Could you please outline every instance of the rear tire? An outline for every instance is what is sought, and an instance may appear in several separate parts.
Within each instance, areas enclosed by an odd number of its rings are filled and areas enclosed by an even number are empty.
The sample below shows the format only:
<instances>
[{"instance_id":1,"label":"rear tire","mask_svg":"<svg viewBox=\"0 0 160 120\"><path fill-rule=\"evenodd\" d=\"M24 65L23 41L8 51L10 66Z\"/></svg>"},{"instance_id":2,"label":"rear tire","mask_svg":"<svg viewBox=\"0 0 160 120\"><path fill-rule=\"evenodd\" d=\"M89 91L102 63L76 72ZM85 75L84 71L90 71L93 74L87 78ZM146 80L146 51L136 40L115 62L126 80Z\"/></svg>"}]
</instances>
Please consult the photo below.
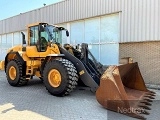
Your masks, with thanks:
<instances>
[{"instance_id":1,"label":"rear tire","mask_svg":"<svg viewBox=\"0 0 160 120\"><path fill-rule=\"evenodd\" d=\"M22 66L21 62L15 59L16 60L12 60L8 62L6 69L6 75L8 82L11 86L22 86L27 84L28 80L25 79L25 76L23 76L22 71Z\"/></svg>"},{"instance_id":2,"label":"rear tire","mask_svg":"<svg viewBox=\"0 0 160 120\"><path fill-rule=\"evenodd\" d=\"M46 63L43 73L43 78L45 86L49 93L56 96L63 96L67 95L76 87L78 79L77 71L73 64L69 61L66 59L60 59L56 60L52 60Z\"/></svg>"}]
</instances>

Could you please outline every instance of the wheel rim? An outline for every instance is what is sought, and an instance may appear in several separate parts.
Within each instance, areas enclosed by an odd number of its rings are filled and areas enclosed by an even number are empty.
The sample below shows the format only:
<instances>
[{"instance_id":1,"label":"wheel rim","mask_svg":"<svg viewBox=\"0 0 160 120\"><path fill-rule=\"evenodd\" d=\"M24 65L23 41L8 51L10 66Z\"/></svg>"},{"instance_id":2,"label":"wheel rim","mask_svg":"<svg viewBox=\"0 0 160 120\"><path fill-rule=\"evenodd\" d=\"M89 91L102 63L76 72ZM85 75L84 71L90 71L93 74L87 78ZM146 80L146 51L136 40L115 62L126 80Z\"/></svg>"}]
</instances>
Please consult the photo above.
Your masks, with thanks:
<instances>
[{"instance_id":1,"label":"wheel rim","mask_svg":"<svg viewBox=\"0 0 160 120\"><path fill-rule=\"evenodd\" d=\"M51 86L54 87L59 87L61 83L61 75L59 71L55 69L53 69L49 72L48 77L48 79Z\"/></svg>"},{"instance_id":2,"label":"wheel rim","mask_svg":"<svg viewBox=\"0 0 160 120\"><path fill-rule=\"evenodd\" d=\"M16 68L13 66L12 65L9 69L9 75L11 80L15 80L16 76Z\"/></svg>"}]
</instances>

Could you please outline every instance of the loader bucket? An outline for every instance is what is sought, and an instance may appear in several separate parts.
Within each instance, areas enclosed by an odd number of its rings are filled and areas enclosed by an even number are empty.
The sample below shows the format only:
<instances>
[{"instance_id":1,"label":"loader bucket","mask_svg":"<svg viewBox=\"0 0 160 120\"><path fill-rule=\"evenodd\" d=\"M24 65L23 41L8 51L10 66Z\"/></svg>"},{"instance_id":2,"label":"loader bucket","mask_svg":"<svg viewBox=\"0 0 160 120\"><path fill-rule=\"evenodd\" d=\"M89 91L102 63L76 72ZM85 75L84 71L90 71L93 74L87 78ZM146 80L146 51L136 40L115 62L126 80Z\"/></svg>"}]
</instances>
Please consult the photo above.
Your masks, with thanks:
<instances>
[{"instance_id":1,"label":"loader bucket","mask_svg":"<svg viewBox=\"0 0 160 120\"><path fill-rule=\"evenodd\" d=\"M149 114L147 110L151 109L148 107L152 101L151 99L154 99L155 93L151 91L149 91L146 87L143 79L141 74L137 63L130 63L132 64L128 64L117 66L110 66L104 73L101 77L100 81L100 85L96 92L96 98L99 103L104 107L110 110L127 115L133 117L141 119L145 119L143 115L141 114Z\"/></svg>"}]
</instances>

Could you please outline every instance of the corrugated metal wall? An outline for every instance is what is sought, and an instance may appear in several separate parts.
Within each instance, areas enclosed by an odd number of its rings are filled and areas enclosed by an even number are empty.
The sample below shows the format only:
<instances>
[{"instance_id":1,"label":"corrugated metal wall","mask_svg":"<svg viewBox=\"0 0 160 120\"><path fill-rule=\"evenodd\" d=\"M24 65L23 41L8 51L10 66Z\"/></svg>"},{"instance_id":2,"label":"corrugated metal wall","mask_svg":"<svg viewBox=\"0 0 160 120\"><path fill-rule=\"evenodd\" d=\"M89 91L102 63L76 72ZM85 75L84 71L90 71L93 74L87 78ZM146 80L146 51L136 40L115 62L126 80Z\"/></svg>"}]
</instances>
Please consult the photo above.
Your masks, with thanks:
<instances>
[{"instance_id":1,"label":"corrugated metal wall","mask_svg":"<svg viewBox=\"0 0 160 120\"><path fill-rule=\"evenodd\" d=\"M122 4L121 23L121 37L120 42L128 42L133 41L131 42L142 41L151 41L160 40L160 18L160 1L158 0L122 0Z\"/></svg>"},{"instance_id":2,"label":"corrugated metal wall","mask_svg":"<svg viewBox=\"0 0 160 120\"><path fill-rule=\"evenodd\" d=\"M14 17L0 21L0 25L3 27L0 27L0 34L2 34L17 31L24 30L26 25L30 23L42 21L44 22L48 22L54 24L55 24L72 21L82 19L91 17L96 16L98 16L111 13L120 11L120 0L67 0L54 4L38 9L25 13L23 13Z\"/></svg>"},{"instance_id":3,"label":"corrugated metal wall","mask_svg":"<svg viewBox=\"0 0 160 120\"><path fill-rule=\"evenodd\" d=\"M30 23L42 21L44 22L48 22L53 24L57 24L82 19L89 18L95 16L99 16L116 12L120 12L120 42L128 42L133 41L131 42L142 41L151 41L160 40L160 33L159 35L160 29L160 1L158 0L67 0L54 4L38 9L12 17L8 19L2 20L0 22L0 34L8 33L17 31L24 30L26 25Z\"/></svg>"}]
</instances>

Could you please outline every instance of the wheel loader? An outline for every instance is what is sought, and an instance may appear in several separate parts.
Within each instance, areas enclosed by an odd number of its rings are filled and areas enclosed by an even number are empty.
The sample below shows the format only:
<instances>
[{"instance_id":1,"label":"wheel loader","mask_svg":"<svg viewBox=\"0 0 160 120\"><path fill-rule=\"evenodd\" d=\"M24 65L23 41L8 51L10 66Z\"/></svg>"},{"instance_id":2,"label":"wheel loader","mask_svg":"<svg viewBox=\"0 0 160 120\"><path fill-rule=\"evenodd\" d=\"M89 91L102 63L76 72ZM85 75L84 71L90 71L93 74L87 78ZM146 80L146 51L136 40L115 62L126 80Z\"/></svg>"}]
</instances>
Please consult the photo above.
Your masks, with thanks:
<instances>
[{"instance_id":1,"label":"wheel loader","mask_svg":"<svg viewBox=\"0 0 160 120\"><path fill-rule=\"evenodd\" d=\"M39 77L43 82L45 86L49 93L55 96L64 96L69 94L77 85L78 81L82 81L85 85L89 87L92 92L96 92L96 98L99 103L104 107L110 110L124 114L134 117L142 119L145 117L139 114L140 113L149 114L146 110L150 104L155 95L155 93L147 89L145 85L144 81L139 69L137 62L133 63L123 64L125 65L106 66L97 61L88 48L88 45L85 43L79 44L73 47L73 46L69 44L64 44L62 47L62 32L66 32L66 36L70 36L68 30L62 27L51 25L47 23L36 23L28 25L27 30L28 37L26 43L25 35L22 31L22 45L18 45L13 47L9 49L5 57L5 60L0 62L0 69L5 71L8 82L11 86L22 86L27 85L27 82L34 76ZM126 109L129 110L126 113ZM125 112L123 111L125 108Z\"/></svg>"}]
</instances>

